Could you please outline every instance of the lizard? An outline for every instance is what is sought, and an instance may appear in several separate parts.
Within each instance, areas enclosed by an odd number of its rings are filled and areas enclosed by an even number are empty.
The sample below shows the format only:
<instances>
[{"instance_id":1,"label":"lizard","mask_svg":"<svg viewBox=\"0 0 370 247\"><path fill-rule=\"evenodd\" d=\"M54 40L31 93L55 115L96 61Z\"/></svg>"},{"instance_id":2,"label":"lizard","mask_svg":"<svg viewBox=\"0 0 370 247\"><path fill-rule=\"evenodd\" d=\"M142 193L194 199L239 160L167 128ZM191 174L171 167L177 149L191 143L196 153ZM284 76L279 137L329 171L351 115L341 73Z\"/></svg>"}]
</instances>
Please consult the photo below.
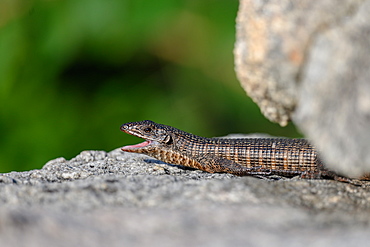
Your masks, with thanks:
<instances>
[{"instance_id":1,"label":"lizard","mask_svg":"<svg viewBox=\"0 0 370 247\"><path fill-rule=\"evenodd\" d=\"M119 128L125 133L145 139L142 143L122 147L121 150L125 152L141 153L150 156L167 163L189 167L212 173L229 173L240 176L245 176L266 177L274 175L286 177L295 177L315 179L332 179L344 182L351 182L351 179L337 174L337 173L326 168L314 146L310 144L308 140L304 139L274 138L207 138L191 134L173 127L161 124L148 120L125 123Z\"/></svg>"}]
</instances>

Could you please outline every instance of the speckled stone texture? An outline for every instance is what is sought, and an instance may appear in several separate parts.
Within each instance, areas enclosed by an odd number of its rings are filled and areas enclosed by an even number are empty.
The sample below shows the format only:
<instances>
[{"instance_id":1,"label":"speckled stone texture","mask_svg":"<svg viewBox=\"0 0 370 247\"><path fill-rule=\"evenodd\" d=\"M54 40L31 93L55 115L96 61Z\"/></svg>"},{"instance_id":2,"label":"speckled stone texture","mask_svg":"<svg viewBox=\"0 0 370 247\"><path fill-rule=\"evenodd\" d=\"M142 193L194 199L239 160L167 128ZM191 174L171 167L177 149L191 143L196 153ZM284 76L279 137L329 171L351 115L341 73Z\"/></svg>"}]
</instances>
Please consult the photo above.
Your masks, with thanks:
<instances>
[{"instance_id":1,"label":"speckled stone texture","mask_svg":"<svg viewBox=\"0 0 370 247\"><path fill-rule=\"evenodd\" d=\"M267 180L250 177L238 177L228 174L211 174L196 170L166 164L144 155L124 153L117 149L109 153L101 151L85 151L70 161L60 158L48 162L42 169L23 172L13 172L0 175L0 238L1 246L39 246L228 246L361 246L366 246L370 239L370 188L366 183L362 187L329 180L303 180L295 178L291 179Z\"/></svg>"},{"instance_id":2,"label":"speckled stone texture","mask_svg":"<svg viewBox=\"0 0 370 247\"><path fill-rule=\"evenodd\" d=\"M370 14L370 0L317 1L305 0L296 1L282 0L241 0L237 20L237 36L234 53L237 74L242 86L248 94L259 106L263 114L272 121L285 125L291 119L321 152L327 166L348 176L357 176L370 172Z\"/></svg>"}]
</instances>

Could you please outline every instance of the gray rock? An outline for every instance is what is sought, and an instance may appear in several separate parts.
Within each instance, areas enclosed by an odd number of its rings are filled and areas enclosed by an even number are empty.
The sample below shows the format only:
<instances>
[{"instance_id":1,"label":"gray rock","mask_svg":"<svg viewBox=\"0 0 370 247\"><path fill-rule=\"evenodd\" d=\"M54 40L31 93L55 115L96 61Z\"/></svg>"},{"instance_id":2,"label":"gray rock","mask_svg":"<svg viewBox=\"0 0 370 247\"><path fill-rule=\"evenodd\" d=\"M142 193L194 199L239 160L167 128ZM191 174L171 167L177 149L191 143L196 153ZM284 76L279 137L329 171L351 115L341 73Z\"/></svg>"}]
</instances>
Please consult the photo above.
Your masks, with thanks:
<instances>
[{"instance_id":1,"label":"gray rock","mask_svg":"<svg viewBox=\"0 0 370 247\"><path fill-rule=\"evenodd\" d=\"M327 166L348 176L357 176L370 172L370 49L370 0L355 0L335 1L312 1L308 0L296 1L267 1L241 0L237 21L237 38L234 52L237 76L248 95L259 105L263 114L271 120L284 125L291 119L320 151Z\"/></svg>"},{"instance_id":2,"label":"gray rock","mask_svg":"<svg viewBox=\"0 0 370 247\"><path fill-rule=\"evenodd\" d=\"M334 246L365 245L369 242L370 204L370 186L365 183L361 187L329 180L306 180L296 179L264 180L251 177L238 177L228 174L212 174L167 164L143 155L123 153L117 149L109 153L101 151L85 151L70 161L60 158L48 162L42 169L23 172L13 172L0 175L0 236L1 246L178 246L272 246Z\"/></svg>"}]
</instances>

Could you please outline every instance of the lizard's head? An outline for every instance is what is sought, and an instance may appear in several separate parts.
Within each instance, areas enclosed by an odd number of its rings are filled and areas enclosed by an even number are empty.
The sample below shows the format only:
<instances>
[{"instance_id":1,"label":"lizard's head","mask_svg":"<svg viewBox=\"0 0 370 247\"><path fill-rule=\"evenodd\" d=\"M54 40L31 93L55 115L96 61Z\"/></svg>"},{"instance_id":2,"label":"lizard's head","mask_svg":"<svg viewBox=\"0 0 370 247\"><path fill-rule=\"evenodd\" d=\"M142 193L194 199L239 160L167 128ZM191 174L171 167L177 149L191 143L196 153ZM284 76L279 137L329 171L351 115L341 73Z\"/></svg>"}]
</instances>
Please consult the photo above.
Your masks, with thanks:
<instances>
[{"instance_id":1,"label":"lizard's head","mask_svg":"<svg viewBox=\"0 0 370 247\"><path fill-rule=\"evenodd\" d=\"M143 152L155 146L160 145L171 145L173 142L173 136L171 135L171 131L172 127L156 123L152 121L148 120L137 122L132 122L124 124L120 127L121 130L128 134L136 136L145 139L146 141L135 145L125 146L121 148L122 151L131 152Z\"/></svg>"}]
</instances>

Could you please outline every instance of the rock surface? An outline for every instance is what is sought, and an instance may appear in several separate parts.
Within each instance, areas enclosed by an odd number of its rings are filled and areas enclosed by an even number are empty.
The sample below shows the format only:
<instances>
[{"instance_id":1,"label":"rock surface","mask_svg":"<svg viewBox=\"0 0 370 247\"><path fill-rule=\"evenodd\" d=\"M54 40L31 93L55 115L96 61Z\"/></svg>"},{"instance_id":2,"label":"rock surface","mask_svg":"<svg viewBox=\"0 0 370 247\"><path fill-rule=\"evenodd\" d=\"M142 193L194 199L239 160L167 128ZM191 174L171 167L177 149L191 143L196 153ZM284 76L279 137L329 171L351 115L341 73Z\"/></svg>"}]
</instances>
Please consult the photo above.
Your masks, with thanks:
<instances>
[{"instance_id":1,"label":"rock surface","mask_svg":"<svg viewBox=\"0 0 370 247\"><path fill-rule=\"evenodd\" d=\"M0 175L0 236L1 246L181 246L337 246L352 246L367 245L370 239L370 185L356 186L330 180L304 180L296 179L264 180L251 177L238 177L228 174L211 174L200 171L166 164L143 155L123 153L117 149L109 153L101 151L85 151L69 161L59 158L48 162L42 169L23 172L13 172Z\"/></svg>"},{"instance_id":2,"label":"rock surface","mask_svg":"<svg viewBox=\"0 0 370 247\"><path fill-rule=\"evenodd\" d=\"M271 120L284 125L291 119L321 152L326 165L332 169L349 176L357 176L370 172L370 45L370 0L346 0L338 2L334 0L322 1L300 0L302 1L277 0L269 1L241 0L237 21L237 38L234 51L237 76L248 95L259 105L264 115Z\"/></svg>"}]
</instances>

